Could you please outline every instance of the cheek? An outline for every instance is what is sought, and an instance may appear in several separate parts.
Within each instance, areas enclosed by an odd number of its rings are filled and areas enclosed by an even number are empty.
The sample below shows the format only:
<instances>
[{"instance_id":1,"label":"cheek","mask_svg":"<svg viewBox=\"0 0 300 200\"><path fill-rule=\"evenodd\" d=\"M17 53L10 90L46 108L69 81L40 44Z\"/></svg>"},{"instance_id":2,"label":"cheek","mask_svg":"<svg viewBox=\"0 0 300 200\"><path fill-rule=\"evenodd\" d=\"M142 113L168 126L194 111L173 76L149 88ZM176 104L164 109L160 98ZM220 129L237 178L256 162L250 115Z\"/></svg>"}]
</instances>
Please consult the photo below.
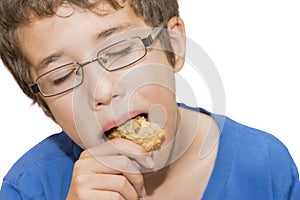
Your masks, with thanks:
<instances>
[{"instance_id":1,"label":"cheek","mask_svg":"<svg viewBox=\"0 0 300 200\"><path fill-rule=\"evenodd\" d=\"M46 102L54 116L57 122L58 122L70 115L71 115L72 111L72 100L71 95L67 93L67 94L60 96L47 98L46 101Z\"/></svg>"},{"instance_id":2,"label":"cheek","mask_svg":"<svg viewBox=\"0 0 300 200\"><path fill-rule=\"evenodd\" d=\"M129 105L132 106L130 110L134 110L137 106L141 104L141 102L146 103L148 116L151 122L158 124L161 127L168 133L168 137L172 138L175 131L177 120L177 106L175 94L169 88L163 87L160 85L153 84L142 87L134 93L130 99Z\"/></svg>"},{"instance_id":3,"label":"cheek","mask_svg":"<svg viewBox=\"0 0 300 200\"><path fill-rule=\"evenodd\" d=\"M139 98L144 98L151 102L151 104L156 104L161 105L167 109L164 110L168 110L167 108L171 106L171 102L175 102L175 95L174 91L167 87L161 85L155 84L148 84L138 89L132 96L132 103L136 102L140 100Z\"/></svg>"},{"instance_id":4,"label":"cheek","mask_svg":"<svg viewBox=\"0 0 300 200\"><path fill-rule=\"evenodd\" d=\"M155 116L159 115L162 116L170 116L174 115L176 105L175 86L175 80L173 71L171 67L153 62L153 60L148 59L147 62L144 62L128 71L121 77L119 82L116 86L122 87L126 86L126 95L128 98L129 110L133 110L136 106L141 104L148 105L149 113L151 114L150 110L154 110Z\"/></svg>"},{"instance_id":5,"label":"cheek","mask_svg":"<svg viewBox=\"0 0 300 200\"><path fill-rule=\"evenodd\" d=\"M164 129L171 129L165 131L169 132L173 132L174 130L170 128L172 128L176 122L177 106L175 94L168 88L163 87L158 85L154 85L152 86L146 87L141 90L141 94L149 101L151 102L150 106L148 110L150 120L155 123L159 125L160 127L164 127Z\"/></svg>"},{"instance_id":6,"label":"cheek","mask_svg":"<svg viewBox=\"0 0 300 200\"><path fill-rule=\"evenodd\" d=\"M67 95L57 98L58 99L48 101L47 103L55 119L57 124L67 133L69 137L73 139L77 144L81 145L80 139L77 133L75 124L74 119L73 107L71 95L67 94Z\"/></svg>"}]
</instances>

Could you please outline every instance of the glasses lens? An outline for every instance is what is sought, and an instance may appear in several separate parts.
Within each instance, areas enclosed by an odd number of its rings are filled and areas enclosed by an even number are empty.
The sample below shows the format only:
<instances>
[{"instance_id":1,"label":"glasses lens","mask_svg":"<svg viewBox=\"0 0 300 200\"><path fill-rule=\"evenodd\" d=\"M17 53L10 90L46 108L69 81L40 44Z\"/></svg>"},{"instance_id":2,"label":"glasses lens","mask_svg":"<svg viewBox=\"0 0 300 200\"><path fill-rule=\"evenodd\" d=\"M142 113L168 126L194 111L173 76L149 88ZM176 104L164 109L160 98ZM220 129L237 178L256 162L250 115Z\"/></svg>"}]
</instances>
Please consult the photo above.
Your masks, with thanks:
<instances>
[{"instance_id":1,"label":"glasses lens","mask_svg":"<svg viewBox=\"0 0 300 200\"><path fill-rule=\"evenodd\" d=\"M122 68L132 64L142 58L146 54L146 50L145 47L140 38L131 38L133 39L126 40L119 42L100 51L97 56L99 64L106 69L110 71Z\"/></svg>"},{"instance_id":2,"label":"glasses lens","mask_svg":"<svg viewBox=\"0 0 300 200\"><path fill-rule=\"evenodd\" d=\"M79 64L75 63L73 63L58 68L51 71L40 77L37 81L39 85L41 91L43 95L48 96L50 96L62 93L67 91L76 87L82 83L83 75L82 68Z\"/></svg>"}]
</instances>

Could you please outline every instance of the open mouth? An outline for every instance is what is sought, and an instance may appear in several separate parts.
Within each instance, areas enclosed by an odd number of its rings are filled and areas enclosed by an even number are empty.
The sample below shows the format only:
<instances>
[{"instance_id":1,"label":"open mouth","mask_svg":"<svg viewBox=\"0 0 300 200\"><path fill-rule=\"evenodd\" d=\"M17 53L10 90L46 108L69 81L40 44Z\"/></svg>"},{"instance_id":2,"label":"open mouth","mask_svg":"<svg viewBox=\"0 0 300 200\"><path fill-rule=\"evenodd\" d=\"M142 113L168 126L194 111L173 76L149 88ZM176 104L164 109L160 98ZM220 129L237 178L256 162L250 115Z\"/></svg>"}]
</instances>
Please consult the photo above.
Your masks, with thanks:
<instances>
[{"instance_id":1,"label":"open mouth","mask_svg":"<svg viewBox=\"0 0 300 200\"><path fill-rule=\"evenodd\" d=\"M139 117L144 118L148 121L149 121L148 116L148 114L146 113L141 113L127 120L123 123L118 126L114 127L113 127L110 129L104 132L104 133L107 137L113 132L117 129L119 128L117 127L121 127L128 123L128 122L133 120Z\"/></svg>"},{"instance_id":2,"label":"open mouth","mask_svg":"<svg viewBox=\"0 0 300 200\"><path fill-rule=\"evenodd\" d=\"M165 131L160 128L158 124L152 123L148 121L147 120L148 114L143 113L136 116L128 120L124 123L121 125L113 128L105 132L105 134L108 139L121 138L127 139L133 142L142 146L147 152L159 149L161 144L164 140Z\"/></svg>"}]
</instances>

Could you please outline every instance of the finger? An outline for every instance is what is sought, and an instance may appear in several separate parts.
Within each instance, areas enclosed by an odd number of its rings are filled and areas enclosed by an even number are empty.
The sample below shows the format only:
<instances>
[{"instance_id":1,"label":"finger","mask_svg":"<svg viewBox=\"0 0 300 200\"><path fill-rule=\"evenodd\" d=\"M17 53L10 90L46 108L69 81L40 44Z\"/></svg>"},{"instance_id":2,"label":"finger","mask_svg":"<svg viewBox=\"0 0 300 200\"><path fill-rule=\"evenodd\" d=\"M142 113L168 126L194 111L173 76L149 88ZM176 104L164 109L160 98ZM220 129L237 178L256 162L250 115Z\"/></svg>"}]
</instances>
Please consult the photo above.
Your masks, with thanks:
<instances>
[{"instance_id":1,"label":"finger","mask_svg":"<svg viewBox=\"0 0 300 200\"><path fill-rule=\"evenodd\" d=\"M130 141L125 139L120 138L116 138L104 143L100 144L85 151L81 154L81 158L83 158L93 156L97 158L108 155L125 155L130 158L137 161L140 164L144 167L148 168L152 168L154 167L154 163L151 157L151 153L147 153L141 146Z\"/></svg>"},{"instance_id":2,"label":"finger","mask_svg":"<svg viewBox=\"0 0 300 200\"><path fill-rule=\"evenodd\" d=\"M130 200L125 198L120 193L112 191L108 191L94 190L84 190L86 191L81 191L80 193L76 195L76 199L85 199L89 200L100 199L109 199L126 200ZM135 199L137 199L136 197Z\"/></svg>"},{"instance_id":3,"label":"finger","mask_svg":"<svg viewBox=\"0 0 300 200\"><path fill-rule=\"evenodd\" d=\"M73 180L75 181L79 184L84 186L84 187L88 188L92 191L94 190L105 191L109 191L121 194L125 199L138 199L138 198L141 194L139 195L133 186L128 180L127 178L122 175L101 174L95 174L93 175L83 175L79 176L77 180Z\"/></svg>"},{"instance_id":4,"label":"finger","mask_svg":"<svg viewBox=\"0 0 300 200\"><path fill-rule=\"evenodd\" d=\"M92 157L89 159L78 160L75 164L74 166L74 170L78 174L92 174L90 175L99 174L112 174L117 175L121 174L128 179L128 180L133 186L138 193L141 194L144 187L144 182L142 174L140 172L128 157L124 156L103 156L97 160Z\"/></svg>"},{"instance_id":5,"label":"finger","mask_svg":"<svg viewBox=\"0 0 300 200\"><path fill-rule=\"evenodd\" d=\"M112 169L116 170L113 172L117 173L118 172L122 174L133 186L139 194L141 194L144 187L144 180L142 175L140 172L128 157L124 156L104 156L100 159L107 164L108 164L107 168L102 168L102 169L101 173L109 173Z\"/></svg>"}]
</instances>

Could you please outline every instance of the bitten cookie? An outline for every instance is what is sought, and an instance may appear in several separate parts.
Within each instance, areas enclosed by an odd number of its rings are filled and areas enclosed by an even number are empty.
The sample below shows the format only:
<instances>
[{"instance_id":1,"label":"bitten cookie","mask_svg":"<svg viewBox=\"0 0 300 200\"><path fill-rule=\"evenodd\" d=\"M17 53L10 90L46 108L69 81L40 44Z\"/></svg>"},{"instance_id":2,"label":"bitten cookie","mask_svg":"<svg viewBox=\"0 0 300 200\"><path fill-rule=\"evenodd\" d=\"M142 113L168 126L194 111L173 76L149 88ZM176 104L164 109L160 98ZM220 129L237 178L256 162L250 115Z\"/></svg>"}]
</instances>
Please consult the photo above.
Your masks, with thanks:
<instances>
[{"instance_id":1,"label":"bitten cookie","mask_svg":"<svg viewBox=\"0 0 300 200\"><path fill-rule=\"evenodd\" d=\"M118 138L124 138L142 146L147 152L154 150L159 150L160 146L164 139L165 131L160 128L157 124L146 121L145 117L137 116L136 118L129 120L122 125L113 129L110 133L106 134L109 139Z\"/></svg>"}]
</instances>

